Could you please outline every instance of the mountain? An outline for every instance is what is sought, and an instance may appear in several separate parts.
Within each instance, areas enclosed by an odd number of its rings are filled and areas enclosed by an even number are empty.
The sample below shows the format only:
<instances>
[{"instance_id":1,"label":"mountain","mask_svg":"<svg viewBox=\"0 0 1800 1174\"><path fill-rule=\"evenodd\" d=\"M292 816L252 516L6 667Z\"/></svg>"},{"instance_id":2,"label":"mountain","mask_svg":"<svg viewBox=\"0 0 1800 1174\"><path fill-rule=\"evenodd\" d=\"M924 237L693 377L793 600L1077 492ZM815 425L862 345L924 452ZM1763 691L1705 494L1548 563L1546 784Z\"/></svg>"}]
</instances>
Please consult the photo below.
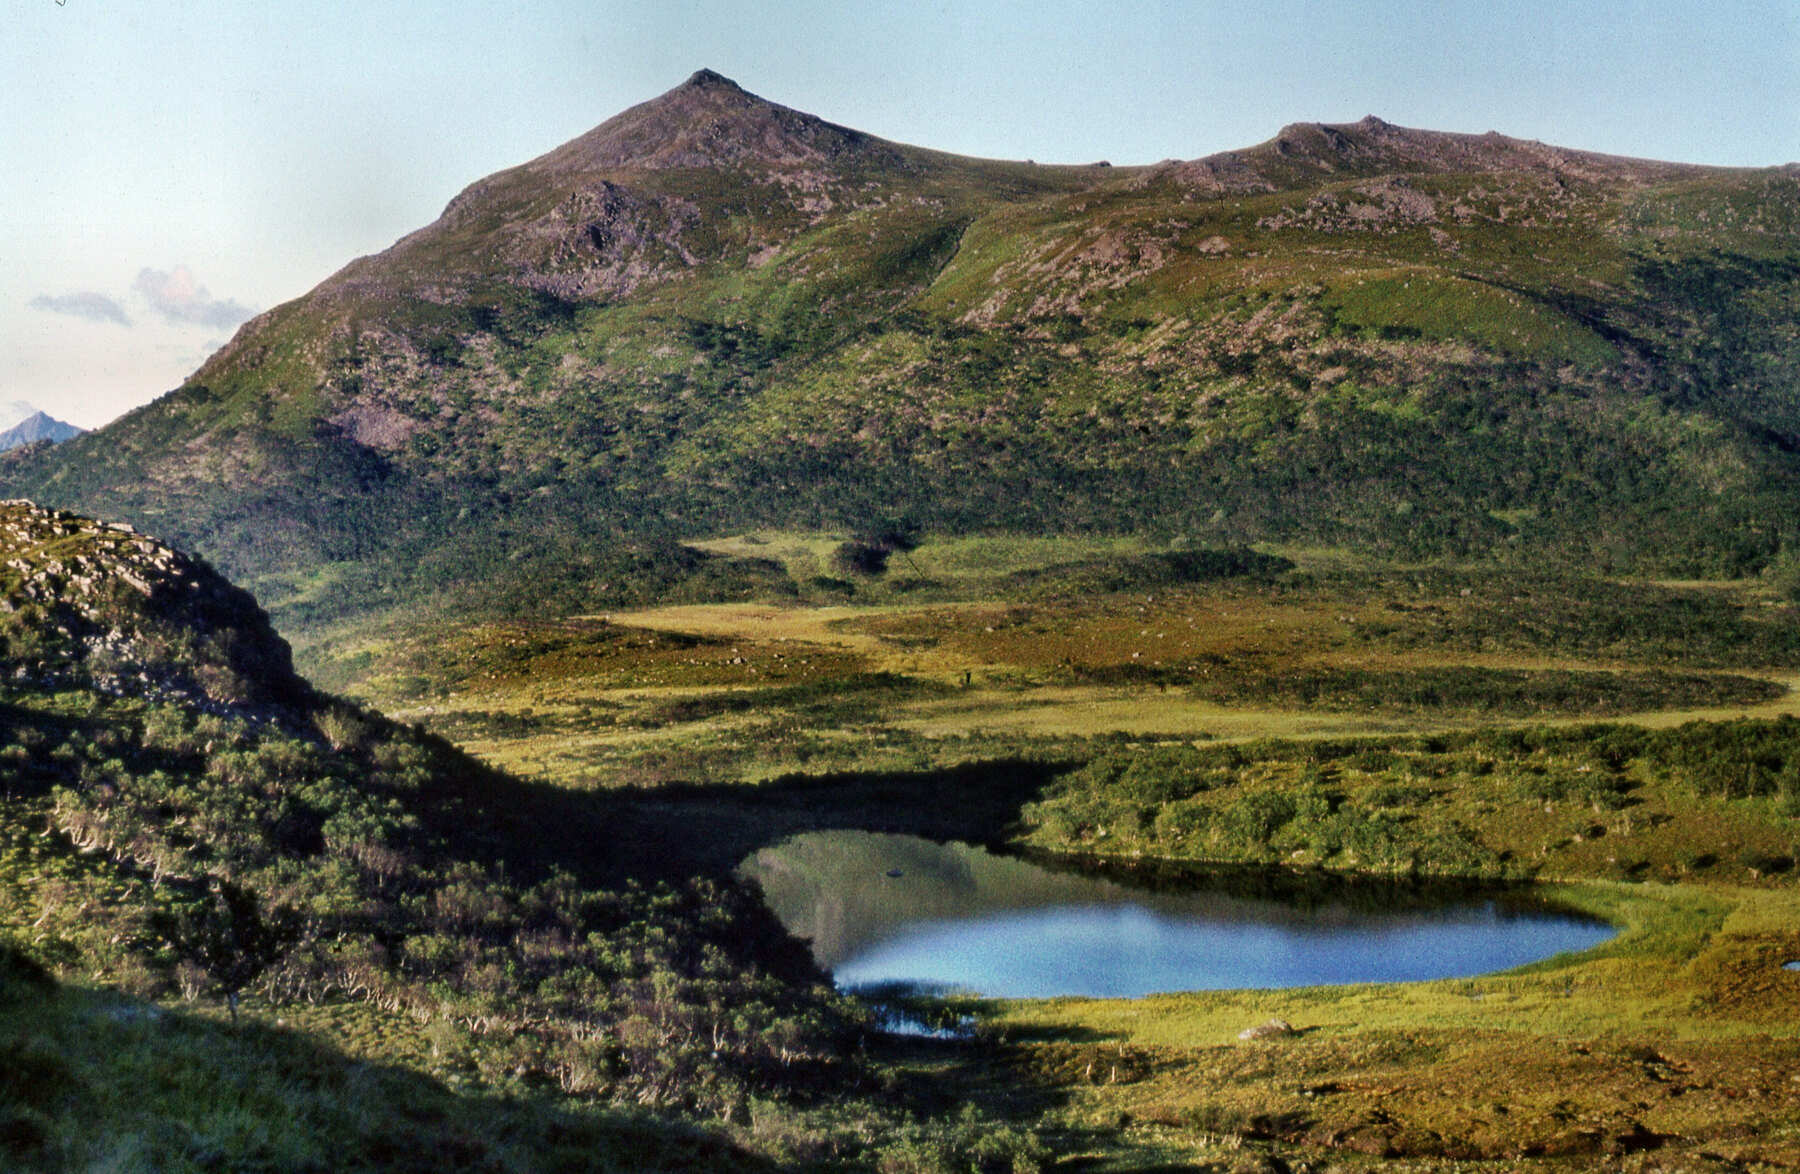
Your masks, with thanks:
<instances>
[{"instance_id":1,"label":"mountain","mask_svg":"<svg viewBox=\"0 0 1800 1174\"><path fill-rule=\"evenodd\" d=\"M57 443L81 434L83 430L58 420L41 411L34 411L17 423L0 432L0 452L40 441Z\"/></svg>"},{"instance_id":2,"label":"mountain","mask_svg":"<svg viewBox=\"0 0 1800 1174\"><path fill-rule=\"evenodd\" d=\"M25 401L17 400L5 403L0 403L0 429L9 429L22 422L38 411L34 406Z\"/></svg>"},{"instance_id":3,"label":"mountain","mask_svg":"<svg viewBox=\"0 0 1800 1174\"><path fill-rule=\"evenodd\" d=\"M472 184L432 223L250 322L179 389L95 433L0 463L0 484L41 500L122 517L202 552L280 606L364 608L450 591L490 608L524 597L574 607L685 591L713 596L776 589L769 567L704 559L678 540L761 525L854 529L900 515L931 531L1133 531L1216 542L1321 542L1393 557L1579 558L1622 571L1731 576L1760 569L1793 543L1800 474L1800 168L1724 169L1620 158L1510 138L1359 123L1297 123L1245 150L1143 167L1053 166L965 158L888 141L764 100L705 70L546 155Z\"/></svg>"}]
</instances>

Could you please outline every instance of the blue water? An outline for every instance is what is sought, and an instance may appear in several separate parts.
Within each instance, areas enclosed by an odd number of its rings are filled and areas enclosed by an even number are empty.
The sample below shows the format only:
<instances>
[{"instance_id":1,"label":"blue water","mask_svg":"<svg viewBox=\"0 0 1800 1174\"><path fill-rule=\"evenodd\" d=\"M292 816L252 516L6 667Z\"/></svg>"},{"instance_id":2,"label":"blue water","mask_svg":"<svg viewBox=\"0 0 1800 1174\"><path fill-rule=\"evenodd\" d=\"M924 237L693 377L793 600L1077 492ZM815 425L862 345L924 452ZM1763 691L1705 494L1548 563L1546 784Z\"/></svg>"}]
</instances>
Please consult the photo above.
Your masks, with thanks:
<instances>
[{"instance_id":1,"label":"blue water","mask_svg":"<svg viewBox=\"0 0 1800 1174\"><path fill-rule=\"evenodd\" d=\"M1132 997L1155 992L1253 987L1272 988L1337 983L1410 981L1474 975L1511 968L1561 952L1585 949L1612 935L1610 927L1568 917L1501 915L1490 902L1479 906L1413 915L1398 925L1377 920L1312 928L1220 922L1202 916L1169 915L1134 906L1055 907L912 925L834 965L834 979L845 988L891 983L965 990L998 997Z\"/></svg>"},{"instance_id":2,"label":"blue water","mask_svg":"<svg viewBox=\"0 0 1800 1174\"><path fill-rule=\"evenodd\" d=\"M1133 997L1155 992L1419 980L1485 974L1598 944L1616 932L1605 923L1488 896L1436 903L1410 889L1394 888L1390 901L1365 885L1339 899L1314 888L1301 901L1237 895L1207 886L1202 875L1185 891L1135 889L1114 879L1051 870L973 847L857 832L828 832L799 837L756 854L743 867L790 930L811 941L815 955L843 988L894 985L967 991L998 997Z\"/></svg>"}]
</instances>

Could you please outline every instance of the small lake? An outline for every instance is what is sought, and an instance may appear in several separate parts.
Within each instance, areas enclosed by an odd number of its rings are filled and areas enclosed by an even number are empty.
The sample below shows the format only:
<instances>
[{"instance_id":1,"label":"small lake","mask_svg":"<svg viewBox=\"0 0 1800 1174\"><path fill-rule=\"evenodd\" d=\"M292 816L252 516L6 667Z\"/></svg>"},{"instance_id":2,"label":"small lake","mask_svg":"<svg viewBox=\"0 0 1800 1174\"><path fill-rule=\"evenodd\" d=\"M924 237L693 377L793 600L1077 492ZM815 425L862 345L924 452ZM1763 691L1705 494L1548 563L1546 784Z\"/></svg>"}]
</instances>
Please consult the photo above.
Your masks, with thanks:
<instances>
[{"instance_id":1,"label":"small lake","mask_svg":"<svg viewBox=\"0 0 1800 1174\"><path fill-rule=\"evenodd\" d=\"M1593 946L1615 934L1607 923L1551 909L1521 892L1301 878L1252 870L1109 875L1054 868L966 845L856 831L805 834L761 850L744 862L739 873L759 883L770 907L844 989L888 985L966 991L997 997L1131 997L1167 991L1424 980L1486 973Z\"/></svg>"}]
</instances>

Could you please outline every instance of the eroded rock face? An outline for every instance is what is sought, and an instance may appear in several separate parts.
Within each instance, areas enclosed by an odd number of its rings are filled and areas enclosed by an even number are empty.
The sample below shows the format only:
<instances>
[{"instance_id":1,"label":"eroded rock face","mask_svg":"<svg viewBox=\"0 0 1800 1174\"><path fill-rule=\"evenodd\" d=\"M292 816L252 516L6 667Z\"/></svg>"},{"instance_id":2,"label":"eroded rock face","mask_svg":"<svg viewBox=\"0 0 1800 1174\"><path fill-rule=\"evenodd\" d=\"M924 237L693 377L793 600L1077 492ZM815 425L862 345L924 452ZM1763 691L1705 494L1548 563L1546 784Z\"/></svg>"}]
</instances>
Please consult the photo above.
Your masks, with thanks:
<instances>
[{"instance_id":1,"label":"eroded rock face","mask_svg":"<svg viewBox=\"0 0 1800 1174\"><path fill-rule=\"evenodd\" d=\"M298 704L309 691L293 669L290 651L253 598L202 563L124 525L111 524L17 500L0 502L0 681L39 686L77 685L116 695L172 698L213 710L252 711Z\"/></svg>"}]
</instances>

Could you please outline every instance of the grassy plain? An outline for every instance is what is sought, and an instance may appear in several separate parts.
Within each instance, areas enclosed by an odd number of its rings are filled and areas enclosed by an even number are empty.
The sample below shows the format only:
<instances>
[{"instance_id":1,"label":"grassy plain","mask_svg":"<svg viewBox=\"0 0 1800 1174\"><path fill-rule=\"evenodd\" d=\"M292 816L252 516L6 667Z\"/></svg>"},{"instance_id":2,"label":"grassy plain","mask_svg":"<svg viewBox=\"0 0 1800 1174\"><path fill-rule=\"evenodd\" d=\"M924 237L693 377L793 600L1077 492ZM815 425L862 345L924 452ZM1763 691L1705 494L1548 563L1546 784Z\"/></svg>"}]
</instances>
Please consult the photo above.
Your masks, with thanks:
<instances>
[{"instance_id":1,"label":"grassy plain","mask_svg":"<svg viewBox=\"0 0 1800 1174\"><path fill-rule=\"evenodd\" d=\"M696 764L688 781L769 779L796 770L866 765L869 751L908 747L918 764L969 758L968 748L1114 736L1197 739L1333 738L1621 719L1649 725L1800 713L1800 637L1789 611L1758 583L1683 585L1553 577L1489 566L1398 568L1361 564L1326 551L1292 551L1293 571L1188 583L1130 570L1157 551L1144 540L963 539L920 546L882 578L845 582L846 592L813 599L666 606L560 620L325 634L299 649L312 678L432 727L502 768L573 786L605 784L605 768L664 760L673 779L684 755ZM761 533L696 544L715 553L777 559L797 582L816 576L842 535Z\"/></svg>"},{"instance_id":2,"label":"grassy plain","mask_svg":"<svg viewBox=\"0 0 1800 1174\"><path fill-rule=\"evenodd\" d=\"M1792 883L1800 836L1783 760L1764 766L1767 787L1704 786L1680 766L1703 730L1774 730L1800 711L1800 622L1765 582L1635 582L1487 566L1392 567L1321 551L1282 551L1288 566L1183 582L1150 541L963 540L923 544L881 576L826 584L779 602L667 606L556 621L338 635L300 648L307 668L505 769L610 803L619 833L674 870L726 868L759 845L799 831L844 826L1001 842L1131 866L1196 859L1285 868L1492 875L1559 883L1558 899L1622 926L1608 946L1501 975L1419 984L972 1004L980 1025L968 1042L889 1041L876 1049L888 1081L951 1113L962 1099L1034 1133L1064 1169L1782 1169L1800 1162L1800 1039L1792 1014L1800 988L1800 895ZM702 544L715 554L776 559L797 582L830 578L838 535L757 533ZM1243 839L1239 814L1271 794L1293 798L1272 829ZM1278 1015L1295 1034L1240 1042L1238 1032ZM1135 793L1132 763L1174 763ZM939 1169L927 1146L892 1169Z\"/></svg>"}]
</instances>

